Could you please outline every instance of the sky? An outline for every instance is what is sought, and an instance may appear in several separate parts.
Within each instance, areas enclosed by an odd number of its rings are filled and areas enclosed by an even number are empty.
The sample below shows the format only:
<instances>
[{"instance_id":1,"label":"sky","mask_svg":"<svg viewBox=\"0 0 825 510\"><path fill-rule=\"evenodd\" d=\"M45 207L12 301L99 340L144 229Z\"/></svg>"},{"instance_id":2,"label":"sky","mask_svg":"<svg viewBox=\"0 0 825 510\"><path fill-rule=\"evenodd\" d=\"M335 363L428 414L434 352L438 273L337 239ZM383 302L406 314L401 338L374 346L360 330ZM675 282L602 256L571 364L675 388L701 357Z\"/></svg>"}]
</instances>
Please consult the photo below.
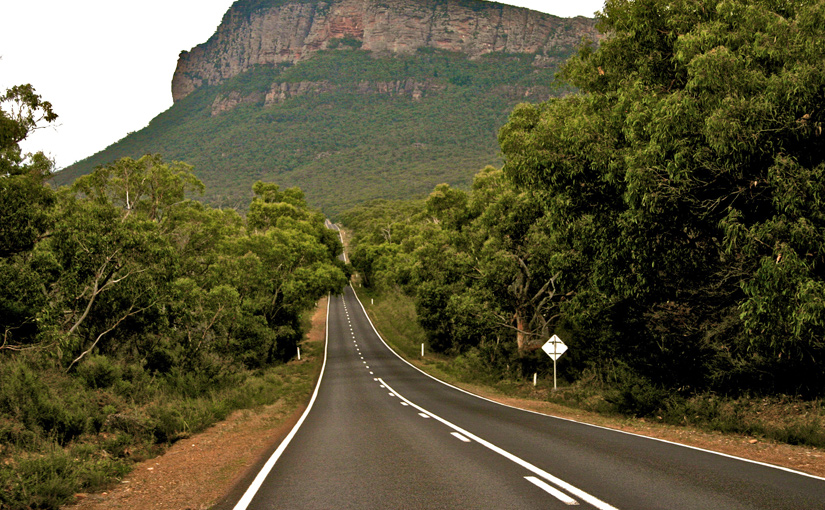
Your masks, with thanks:
<instances>
[{"instance_id":1,"label":"sky","mask_svg":"<svg viewBox=\"0 0 825 510\"><path fill-rule=\"evenodd\" d=\"M53 159L59 169L92 155L133 132L144 128L151 119L172 106L171 83L179 53L206 41L214 32L234 0L143 0L136 2L105 0L27 0L5 2L0 11L4 20L0 32L0 95L11 86L30 83L44 100L51 102L59 117L55 123L37 130L21 145L25 152L42 151ZM603 6L603 0L508 0L501 2L565 17L581 15L590 17Z\"/></svg>"}]
</instances>

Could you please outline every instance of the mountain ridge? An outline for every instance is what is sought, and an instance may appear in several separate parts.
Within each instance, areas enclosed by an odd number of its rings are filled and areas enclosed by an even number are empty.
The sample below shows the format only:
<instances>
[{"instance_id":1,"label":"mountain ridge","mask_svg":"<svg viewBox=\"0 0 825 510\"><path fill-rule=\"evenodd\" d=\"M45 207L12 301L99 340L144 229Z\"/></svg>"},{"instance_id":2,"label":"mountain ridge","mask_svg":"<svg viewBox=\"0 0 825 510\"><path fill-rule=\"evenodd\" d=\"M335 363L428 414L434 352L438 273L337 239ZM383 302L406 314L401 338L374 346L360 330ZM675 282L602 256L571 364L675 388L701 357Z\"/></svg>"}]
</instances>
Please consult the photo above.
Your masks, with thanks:
<instances>
[{"instance_id":1,"label":"mountain ridge","mask_svg":"<svg viewBox=\"0 0 825 510\"><path fill-rule=\"evenodd\" d=\"M594 39L600 38L589 18L561 18L529 9L480 0L355 0L268 2L241 0L232 5L215 33L208 41L180 54L172 82L173 101L178 101L203 85L217 85L258 65L293 63L308 59L318 51L338 48L342 42L380 56L415 53L420 47L466 54L471 59L493 52L535 54L534 66L545 67L559 64L558 49L565 50L579 42L583 33Z\"/></svg>"}]
</instances>

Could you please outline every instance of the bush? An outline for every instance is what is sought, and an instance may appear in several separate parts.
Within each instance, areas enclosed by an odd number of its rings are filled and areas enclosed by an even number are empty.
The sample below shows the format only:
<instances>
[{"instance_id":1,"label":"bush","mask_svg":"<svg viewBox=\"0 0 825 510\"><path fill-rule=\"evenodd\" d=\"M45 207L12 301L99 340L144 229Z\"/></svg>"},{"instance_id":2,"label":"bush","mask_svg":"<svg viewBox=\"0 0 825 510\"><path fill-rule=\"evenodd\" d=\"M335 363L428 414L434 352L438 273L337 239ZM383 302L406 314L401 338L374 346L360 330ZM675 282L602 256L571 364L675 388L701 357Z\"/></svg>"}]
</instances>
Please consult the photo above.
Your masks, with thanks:
<instances>
[{"instance_id":1,"label":"bush","mask_svg":"<svg viewBox=\"0 0 825 510\"><path fill-rule=\"evenodd\" d=\"M98 389L111 387L117 381L121 379L122 375L122 369L111 361L108 357L100 355L92 355L77 367L77 375L89 388Z\"/></svg>"},{"instance_id":2,"label":"bush","mask_svg":"<svg viewBox=\"0 0 825 510\"><path fill-rule=\"evenodd\" d=\"M88 413L83 400L77 393L66 391L66 397L61 397L59 389L52 390L23 360L6 365L7 370L0 370L0 413L21 424L26 429L38 435L44 435L64 445L83 433L86 427ZM64 377L55 382L55 386L62 384L72 388L72 381Z\"/></svg>"},{"instance_id":3,"label":"bush","mask_svg":"<svg viewBox=\"0 0 825 510\"><path fill-rule=\"evenodd\" d=\"M69 502L77 491L95 489L125 475L130 468L122 461L102 458L96 454L95 448L87 446L66 451L62 449L56 448L34 457L22 458L12 463L0 465L0 508L10 510L47 509L57 508Z\"/></svg>"},{"instance_id":4,"label":"bush","mask_svg":"<svg viewBox=\"0 0 825 510\"><path fill-rule=\"evenodd\" d=\"M622 414L638 417L650 416L664 407L670 394L665 390L656 386L647 379L631 372L624 368L618 374L617 380L612 388L607 391L604 397L607 402L613 405L616 411Z\"/></svg>"}]
</instances>

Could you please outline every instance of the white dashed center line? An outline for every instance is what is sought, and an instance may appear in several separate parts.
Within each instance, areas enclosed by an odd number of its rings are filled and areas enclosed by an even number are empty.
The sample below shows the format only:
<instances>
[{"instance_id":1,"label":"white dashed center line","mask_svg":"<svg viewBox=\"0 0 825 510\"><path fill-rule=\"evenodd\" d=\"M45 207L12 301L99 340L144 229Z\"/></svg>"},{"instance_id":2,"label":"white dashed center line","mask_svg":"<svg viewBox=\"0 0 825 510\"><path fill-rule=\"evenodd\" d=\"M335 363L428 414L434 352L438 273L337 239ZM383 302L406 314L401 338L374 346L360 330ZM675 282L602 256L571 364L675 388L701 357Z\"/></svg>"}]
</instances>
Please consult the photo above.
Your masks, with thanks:
<instances>
[{"instance_id":1,"label":"white dashed center line","mask_svg":"<svg viewBox=\"0 0 825 510\"><path fill-rule=\"evenodd\" d=\"M457 432L452 432L451 435L455 437L464 442L471 442L471 440L461 434Z\"/></svg>"}]
</instances>

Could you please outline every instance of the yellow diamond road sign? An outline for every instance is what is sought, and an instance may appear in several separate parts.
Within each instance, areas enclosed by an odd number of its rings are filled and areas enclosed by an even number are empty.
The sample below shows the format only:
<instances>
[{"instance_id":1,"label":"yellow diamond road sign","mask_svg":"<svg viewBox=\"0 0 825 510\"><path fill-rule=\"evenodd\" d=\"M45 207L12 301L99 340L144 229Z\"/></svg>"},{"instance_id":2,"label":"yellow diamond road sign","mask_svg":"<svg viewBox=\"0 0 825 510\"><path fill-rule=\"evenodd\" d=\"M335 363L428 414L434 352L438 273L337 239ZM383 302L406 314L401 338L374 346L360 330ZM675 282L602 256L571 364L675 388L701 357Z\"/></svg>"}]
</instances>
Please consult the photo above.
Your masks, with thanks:
<instances>
[{"instance_id":1,"label":"yellow diamond road sign","mask_svg":"<svg viewBox=\"0 0 825 510\"><path fill-rule=\"evenodd\" d=\"M567 350L567 347L557 335L553 335L542 347L542 350L545 352L555 361Z\"/></svg>"}]
</instances>

